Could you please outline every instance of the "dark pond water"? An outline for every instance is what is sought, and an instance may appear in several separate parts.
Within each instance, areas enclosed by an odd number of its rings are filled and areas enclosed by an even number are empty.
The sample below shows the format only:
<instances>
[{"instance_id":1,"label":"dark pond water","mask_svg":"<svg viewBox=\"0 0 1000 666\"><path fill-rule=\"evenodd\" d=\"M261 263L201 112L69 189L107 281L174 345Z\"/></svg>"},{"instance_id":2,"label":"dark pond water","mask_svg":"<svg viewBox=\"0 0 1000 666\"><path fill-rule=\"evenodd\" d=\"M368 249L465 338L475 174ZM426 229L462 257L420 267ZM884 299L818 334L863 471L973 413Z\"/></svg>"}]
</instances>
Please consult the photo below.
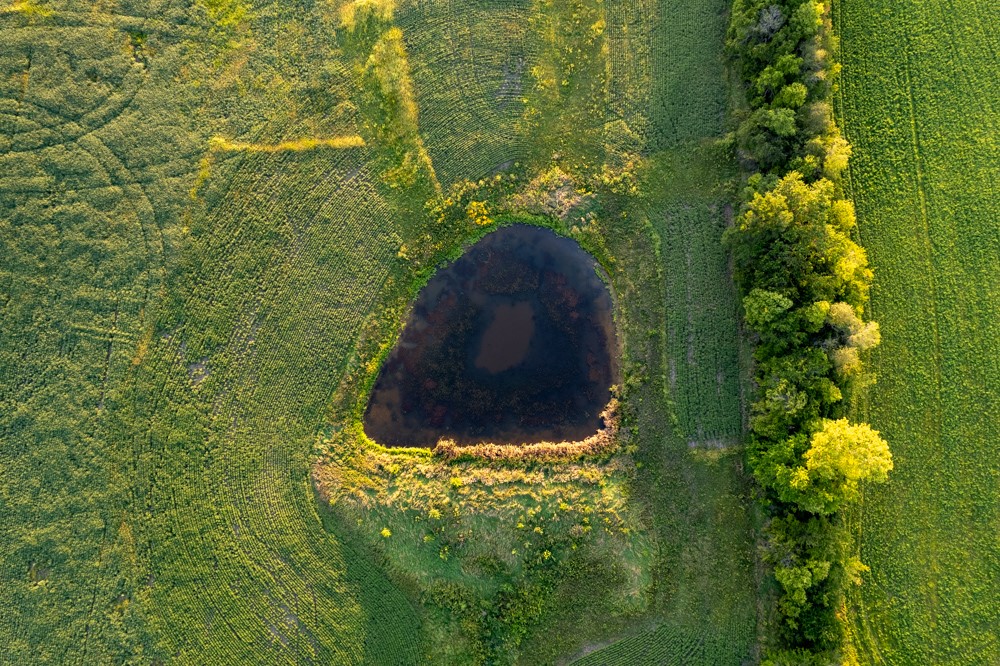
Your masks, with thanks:
<instances>
[{"instance_id":1,"label":"dark pond water","mask_svg":"<svg viewBox=\"0 0 1000 666\"><path fill-rule=\"evenodd\" d=\"M575 242L540 227L513 225L487 235L452 264L439 271L421 291L398 342L382 368L366 410L364 426L368 436L387 446L434 446L440 438L450 438L463 445L484 441L518 443L580 440L594 433L602 426L600 414L610 399L610 386L617 381L617 351L610 294L595 272L595 260Z\"/></svg>"}]
</instances>

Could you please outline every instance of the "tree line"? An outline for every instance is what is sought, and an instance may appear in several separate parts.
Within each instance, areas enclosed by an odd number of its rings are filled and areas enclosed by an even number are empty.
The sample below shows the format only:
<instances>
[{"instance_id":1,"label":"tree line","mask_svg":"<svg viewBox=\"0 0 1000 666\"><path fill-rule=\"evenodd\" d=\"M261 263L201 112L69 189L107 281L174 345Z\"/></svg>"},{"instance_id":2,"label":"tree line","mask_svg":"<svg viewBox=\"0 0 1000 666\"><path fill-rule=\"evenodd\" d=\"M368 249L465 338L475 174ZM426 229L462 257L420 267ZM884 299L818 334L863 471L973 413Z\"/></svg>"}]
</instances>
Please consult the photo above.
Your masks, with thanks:
<instances>
[{"instance_id":1,"label":"tree line","mask_svg":"<svg viewBox=\"0 0 1000 666\"><path fill-rule=\"evenodd\" d=\"M858 498L861 481L884 482L893 464L887 443L869 425L848 420L850 396L875 380L864 368L863 353L880 343L879 325L863 318L872 278L865 250L852 239L856 212L840 181L852 150L835 122L831 101L839 68L828 3L812 0L734 0L726 45L744 85L747 104L737 115L734 147L748 175L743 208L723 239L734 257L735 277L742 300L745 327L753 339L755 392L750 412L748 461L766 506L764 558L773 576L773 597L763 661L766 666L845 664L846 587L858 583L867 568L857 557L843 514Z\"/></svg>"}]
</instances>

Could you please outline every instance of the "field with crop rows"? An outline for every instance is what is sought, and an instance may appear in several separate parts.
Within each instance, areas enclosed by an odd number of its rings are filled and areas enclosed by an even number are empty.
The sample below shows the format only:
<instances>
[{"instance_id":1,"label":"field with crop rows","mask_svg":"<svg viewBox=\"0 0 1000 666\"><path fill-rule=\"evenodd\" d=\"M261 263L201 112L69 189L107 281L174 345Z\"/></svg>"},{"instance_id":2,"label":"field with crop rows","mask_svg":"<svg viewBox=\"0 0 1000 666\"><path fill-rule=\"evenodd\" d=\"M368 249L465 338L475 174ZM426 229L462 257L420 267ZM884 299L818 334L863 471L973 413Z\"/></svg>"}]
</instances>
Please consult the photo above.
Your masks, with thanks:
<instances>
[{"instance_id":1,"label":"field with crop rows","mask_svg":"<svg viewBox=\"0 0 1000 666\"><path fill-rule=\"evenodd\" d=\"M392 268L399 242L389 205L373 191L362 151L207 154L209 131L272 142L296 133L295 108L276 113L283 91L275 81L272 97L245 102L220 78L210 92L196 78L213 73L209 66L184 59L189 48L213 52L209 27L184 25L182 10L153 6L146 16L61 12L27 21L15 14L2 14L4 83L3 250L3 520L2 599L3 663L108 663L128 658L186 663L399 662L415 659L420 626L409 604L373 563L323 528L308 486L308 468L313 429L376 292ZM302 55L301 30L276 41L288 60ZM209 92L241 115L227 127L224 108L198 109ZM311 132L349 132L354 128L329 113ZM288 65L277 58L255 64L263 71ZM305 106L309 90L300 84L291 99ZM128 48L144 34L145 54Z\"/></svg>"},{"instance_id":2,"label":"field with crop rows","mask_svg":"<svg viewBox=\"0 0 1000 666\"><path fill-rule=\"evenodd\" d=\"M998 540L1000 476L996 442L1000 441L1000 161L1000 92L997 86L1000 10L995 4L976 2L839 0L837 22L842 38L844 77L840 104L847 136L856 149L849 176L858 209L860 238L869 252L876 275L871 308L882 329L882 344L871 359L879 381L859 409L892 444L896 466L888 485L867 492L859 525L861 557L873 571L853 600L854 638L862 664L990 664L1000 662L1000 544Z\"/></svg>"},{"instance_id":3,"label":"field with crop rows","mask_svg":"<svg viewBox=\"0 0 1000 666\"><path fill-rule=\"evenodd\" d=\"M739 664L752 653L755 631L752 531L739 452L743 382L736 302L719 238L733 197L731 166L707 143L723 134L727 90L721 53L727 3L721 0L478 1L370 3L377 15L347 30L343 2L133 1L83 6L58 0L0 0L0 543L0 663L401 664L443 661L420 572L405 569L367 523L346 525L316 496L311 480L317 434L344 427L334 403L354 403L370 346L385 344L426 269L418 260L454 252L466 238L438 227L423 205L437 189L511 170L534 177L556 163L575 177L596 181L604 165L635 168L640 189L620 196L619 218L600 220L587 236L611 259L630 384L630 476L617 477L605 496L643 519L630 578L646 585L627 617L587 616L585 595L559 587L514 657L537 664L589 653L585 663Z\"/></svg>"},{"instance_id":4,"label":"field with crop rows","mask_svg":"<svg viewBox=\"0 0 1000 666\"><path fill-rule=\"evenodd\" d=\"M527 23L532 13L530 4L518 2L483 3L467 0L456 3L420 2L401 15L398 22L407 37L407 45L420 114L420 128L441 182L448 184L460 179L473 179L507 168L524 154L516 124L522 113L528 47Z\"/></svg>"},{"instance_id":5,"label":"field with crop rows","mask_svg":"<svg viewBox=\"0 0 1000 666\"><path fill-rule=\"evenodd\" d=\"M738 470L740 455L734 447L742 434L742 354L739 343L737 304L726 257L719 241L734 197L726 187L733 175L732 165L708 143L723 134L727 91L721 49L728 3L631 2L608 9L621 23L611 23L611 104L616 116L629 122L634 141L650 154L643 194L631 212L647 226L656 246L661 274L659 321L651 332L662 356L647 367L668 405L654 407L641 423L657 445L638 454L650 471L640 485L656 511L664 575L658 601L660 613L645 629L585 656L579 664L738 664L751 657L755 636L754 587L747 490Z\"/></svg>"}]
</instances>

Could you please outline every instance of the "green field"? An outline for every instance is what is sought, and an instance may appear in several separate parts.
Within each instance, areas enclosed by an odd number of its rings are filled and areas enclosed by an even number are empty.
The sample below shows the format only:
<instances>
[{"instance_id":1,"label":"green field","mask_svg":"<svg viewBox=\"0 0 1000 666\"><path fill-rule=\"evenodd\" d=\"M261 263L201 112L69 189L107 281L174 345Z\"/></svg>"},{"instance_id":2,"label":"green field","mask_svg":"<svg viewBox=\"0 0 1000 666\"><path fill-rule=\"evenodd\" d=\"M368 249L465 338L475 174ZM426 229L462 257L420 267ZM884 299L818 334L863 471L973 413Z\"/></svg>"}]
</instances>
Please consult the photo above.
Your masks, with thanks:
<instances>
[{"instance_id":1,"label":"green field","mask_svg":"<svg viewBox=\"0 0 1000 666\"><path fill-rule=\"evenodd\" d=\"M301 30L282 30L290 18L261 17L261 30L274 35L273 55L226 76L250 41L225 48L202 12L187 22L183 11L166 5L131 8L148 16L65 11L29 20L4 13L4 97L3 268L3 512L2 626L5 663L257 663L415 660L420 639L417 615L381 570L342 539L324 530L307 482L313 432L377 289L384 283L399 243L390 205L373 191L363 152L316 151L216 155L208 170L208 138L216 134L266 143L310 132L322 136L352 131L352 121L332 113L305 115L309 104L331 105L314 82L282 83L280 74L299 58L322 57ZM137 35L145 35L149 55L135 55ZM333 63L322 74L335 80L341 74ZM260 79L267 91L240 90ZM369 223L351 226L360 210Z\"/></svg>"},{"instance_id":2,"label":"green field","mask_svg":"<svg viewBox=\"0 0 1000 666\"><path fill-rule=\"evenodd\" d=\"M752 374L729 257L719 239L740 205L740 170L726 137L741 96L723 57L730 0L322 0L318 2L0 0L0 664L670 664L725 666L758 662L767 585L758 555L760 518L743 451ZM870 311L884 335L871 363L880 380L854 407L892 443L897 468L887 486L868 490L852 525L871 573L851 599L851 636L861 664L985 664L1000 661L997 438L1000 434L1000 239L996 8L974 0L839 0L834 21L843 38L844 79L836 103L855 153L848 180L876 277ZM413 298L437 265L495 225L519 221L540 223L579 241L608 271L623 352L621 447L583 460L489 463L377 447L358 432L359 410ZM476 221L470 202L485 205L490 224Z\"/></svg>"},{"instance_id":3,"label":"green field","mask_svg":"<svg viewBox=\"0 0 1000 666\"><path fill-rule=\"evenodd\" d=\"M862 559L873 568L869 579L853 600L854 634L862 664L987 664L1000 662L1000 542L996 539L1000 511L1000 469L995 448L1000 437L1000 194L1000 93L996 87L999 9L990 3L927 1L864 2L840 0L837 25L842 36L844 79L840 102L846 134L856 150L849 175L858 209L861 240L869 251L876 277L870 310L882 326L883 341L871 360L879 381L860 409L892 444L897 465L888 485L868 491L858 526Z\"/></svg>"},{"instance_id":4,"label":"green field","mask_svg":"<svg viewBox=\"0 0 1000 666\"><path fill-rule=\"evenodd\" d=\"M740 354L735 297L718 240L732 196L728 158L699 142L722 135L727 91L721 54L726 2L417 3L345 29L339 3L250 5L214 0L189 6L173 2L78 6L68 3L6 3L0 7L0 434L0 543L0 638L3 663L467 663L476 634L462 627L454 608L428 599L419 551L395 550L318 501L310 481L318 434L336 432L359 397L373 351L391 340L406 302L436 258L453 253L470 232L434 225L423 204L437 190L509 169L529 177L556 165L580 180L644 154L652 157L634 169L642 189L617 198L617 219L598 220L580 238L612 263L629 370L628 412L634 435L624 474L607 472L638 532L624 541L636 549L635 596L617 615L564 582L545 593L537 625L503 656L524 662L674 653L684 663L738 663L753 652L755 614L750 525L736 444L742 431ZM591 491L571 480L566 497ZM593 566L618 567L607 553Z\"/></svg>"}]
</instances>

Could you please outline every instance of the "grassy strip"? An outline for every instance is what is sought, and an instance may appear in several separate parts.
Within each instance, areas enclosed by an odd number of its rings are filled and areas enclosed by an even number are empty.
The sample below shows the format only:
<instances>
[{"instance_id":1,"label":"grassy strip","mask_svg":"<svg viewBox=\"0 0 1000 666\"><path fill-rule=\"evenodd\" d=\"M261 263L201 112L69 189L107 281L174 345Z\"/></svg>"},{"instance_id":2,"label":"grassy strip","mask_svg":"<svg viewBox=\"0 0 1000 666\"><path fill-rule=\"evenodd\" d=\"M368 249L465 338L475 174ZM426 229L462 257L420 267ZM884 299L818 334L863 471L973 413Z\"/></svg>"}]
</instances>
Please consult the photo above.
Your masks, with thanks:
<instances>
[{"instance_id":1,"label":"grassy strip","mask_svg":"<svg viewBox=\"0 0 1000 666\"><path fill-rule=\"evenodd\" d=\"M862 319L872 278L864 249L851 240L856 224L853 204L839 186L851 149L834 121L830 101L839 67L832 59L837 47L826 3L809 0L735 0L727 44L746 86L748 108L741 112L735 138L738 154L749 172L747 200L735 226L724 237L733 254L746 327L754 337L756 394L751 408L749 462L770 517L764 529L767 546L764 558L773 573L775 596L765 650L765 664L837 664L845 662L845 588L868 569L854 554L843 511L858 500L861 481L885 481L893 463L887 443L866 424L852 424L845 418L851 398L875 380L862 369L861 354L880 343L878 324Z\"/></svg>"},{"instance_id":2,"label":"grassy strip","mask_svg":"<svg viewBox=\"0 0 1000 666\"><path fill-rule=\"evenodd\" d=\"M341 149L363 147L365 143L363 137L356 135L327 138L306 138L285 141L274 144L260 144L227 140L220 137L213 137L209 142L209 149L213 151L252 152L274 153L288 151L302 151L323 148Z\"/></svg>"}]
</instances>

